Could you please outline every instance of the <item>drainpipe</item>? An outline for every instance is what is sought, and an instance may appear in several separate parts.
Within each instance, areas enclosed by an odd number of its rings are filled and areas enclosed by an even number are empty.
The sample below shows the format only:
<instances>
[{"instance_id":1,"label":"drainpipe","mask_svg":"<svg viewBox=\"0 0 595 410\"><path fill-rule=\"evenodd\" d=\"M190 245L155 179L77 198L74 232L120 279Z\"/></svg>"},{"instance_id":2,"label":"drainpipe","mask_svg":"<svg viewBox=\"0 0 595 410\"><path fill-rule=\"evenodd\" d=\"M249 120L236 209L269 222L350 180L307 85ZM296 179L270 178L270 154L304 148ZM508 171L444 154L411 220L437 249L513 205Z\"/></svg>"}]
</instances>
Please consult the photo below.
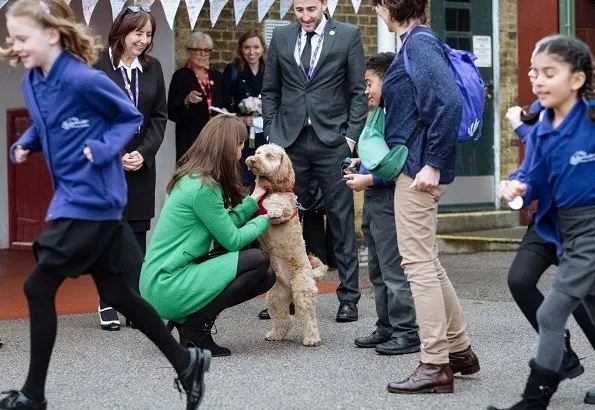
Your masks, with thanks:
<instances>
[{"instance_id":1,"label":"drainpipe","mask_svg":"<svg viewBox=\"0 0 595 410\"><path fill-rule=\"evenodd\" d=\"M575 35L575 0L559 0L559 32L566 35L573 36Z\"/></svg>"},{"instance_id":2,"label":"drainpipe","mask_svg":"<svg viewBox=\"0 0 595 410\"><path fill-rule=\"evenodd\" d=\"M388 28L382 19L379 16L377 19L377 41L378 45L377 52L396 52L397 48L396 37L394 33L389 32Z\"/></svg>"}]
</instances>

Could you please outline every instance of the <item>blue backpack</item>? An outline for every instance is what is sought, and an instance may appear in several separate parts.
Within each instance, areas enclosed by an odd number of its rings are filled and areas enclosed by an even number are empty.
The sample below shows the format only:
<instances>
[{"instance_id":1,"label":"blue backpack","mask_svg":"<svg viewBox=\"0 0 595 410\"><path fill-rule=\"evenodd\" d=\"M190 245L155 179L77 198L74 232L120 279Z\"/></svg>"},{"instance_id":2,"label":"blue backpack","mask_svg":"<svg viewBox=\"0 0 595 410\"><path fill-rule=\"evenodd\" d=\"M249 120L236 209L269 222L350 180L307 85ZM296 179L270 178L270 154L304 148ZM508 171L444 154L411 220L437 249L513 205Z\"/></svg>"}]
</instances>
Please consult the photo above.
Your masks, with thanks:
<instances>
[{"instance_id":1,"label":"blue backpack","mask_svg":"<svg viewBox=\"0 0 595 410\"><path fill-rule=\"evenodd\" d=\"M462 116L457 137L457 142L461 143L471 140L477 140L481 136L482 124L482 117L484 106L484 83L479 71L474 62L477 58L474 54L466 51L453 49L439 39L438 39L446 55L453 73L456 83L461 92L462 100ZM409 62L404 44L403 43L405 69L408 75L410 75ZM423 35L434 38L438 37L424 31L412 35Z\"/></svg>"}]
</instances>

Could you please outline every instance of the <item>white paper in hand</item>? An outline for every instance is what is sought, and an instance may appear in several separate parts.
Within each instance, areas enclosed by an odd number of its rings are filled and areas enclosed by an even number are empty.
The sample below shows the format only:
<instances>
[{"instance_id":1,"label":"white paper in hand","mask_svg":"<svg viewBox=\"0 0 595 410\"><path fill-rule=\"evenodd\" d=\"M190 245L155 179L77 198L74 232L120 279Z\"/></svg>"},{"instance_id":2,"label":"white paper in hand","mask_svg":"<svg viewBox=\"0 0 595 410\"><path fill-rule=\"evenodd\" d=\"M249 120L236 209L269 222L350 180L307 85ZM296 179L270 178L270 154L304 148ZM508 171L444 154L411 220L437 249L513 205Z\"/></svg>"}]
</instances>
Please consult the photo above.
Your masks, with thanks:
<instances>
[{"instance_id":1,"label":"white paper in hand","mask_svg":"<svg viewBox=\"0 0 595 410\"><path fill-rule=\"evenodd\" d=\"M234 115L234 116L237 114L233 113L230 113L218 107L212 106L210 108L211 111L221 114Z\"/></svg>"}]
</instances>

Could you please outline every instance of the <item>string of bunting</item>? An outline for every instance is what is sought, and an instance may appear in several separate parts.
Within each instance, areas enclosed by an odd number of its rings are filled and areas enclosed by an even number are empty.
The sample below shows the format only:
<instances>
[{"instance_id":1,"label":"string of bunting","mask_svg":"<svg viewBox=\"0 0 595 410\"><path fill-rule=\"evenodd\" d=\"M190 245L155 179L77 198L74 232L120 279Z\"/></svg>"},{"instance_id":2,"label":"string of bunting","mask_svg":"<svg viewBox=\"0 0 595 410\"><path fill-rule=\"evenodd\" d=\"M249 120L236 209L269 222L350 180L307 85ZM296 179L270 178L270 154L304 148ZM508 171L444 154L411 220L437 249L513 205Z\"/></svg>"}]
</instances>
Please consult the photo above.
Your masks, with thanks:
<instances>
[{"instance_id":1,"label":"string of bunting","mask_svg":"<svg viewBox=\"0 0 595 410\"><path fill-rule=\"evenodd\" d=\"M177 11L181 1L185 2L188 13L190 26L193 30L206 0L160 0L167 22L172 30ZM213 27L217 22L222 11L227 4L229 0L209 0L210 12L209 18ZM246 9L252 0L232 0L234 9L235 24L238 25L242 18ZM87 25L89 24L96 6L99 0L80 0L82 4L83 16ZM258 22L262 22L265 17L276 0L254 0L257 2ZM127 2L127 0L110 0L111 11L113 20L117 16ZM278 0L280 4L280 19L284 18L286 14L291 8L293 4L293 0ZM339 0L328 0L328 11L332 17ZM361 4L361 0L350 0L353 6L355 13L358 13ZM0 0L0 9L6 5L11 0ZM151 5L156 0L143 0L142 3ZM72 0L66 0L68 4Z\"/></svg>"}]
</instances>

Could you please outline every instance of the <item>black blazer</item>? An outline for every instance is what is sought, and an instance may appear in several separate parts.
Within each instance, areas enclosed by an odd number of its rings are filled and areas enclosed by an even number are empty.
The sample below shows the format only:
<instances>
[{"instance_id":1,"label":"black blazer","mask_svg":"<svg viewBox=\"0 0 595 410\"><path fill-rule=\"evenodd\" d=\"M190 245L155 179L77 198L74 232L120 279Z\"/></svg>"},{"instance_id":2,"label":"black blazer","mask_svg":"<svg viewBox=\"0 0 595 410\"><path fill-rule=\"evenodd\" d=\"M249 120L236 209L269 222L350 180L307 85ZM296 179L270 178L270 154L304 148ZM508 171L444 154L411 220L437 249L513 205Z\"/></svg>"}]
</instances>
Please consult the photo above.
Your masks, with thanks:
<instances>
[{"instance_id":1,"label":"black blazer","mask_svg":"<svg viewBox=\"0 0 595 410\"><path fill-rule=\"evenodd\" d=\"M144 164L138 171L126 172L126 178L128 185L128 202L123 217L128 220L150 220L155 214L155 192L156 178L155 157L164 137L167 120L167 109L165 84L161 64L156 58L148 56L149 64L139 75L139 96L138 109L144 117L140 132L135 134L125 148L126 153L137 151L144 157ZM114 70L107 50L101 53L95 67L103 72L128 94L124 87L124 82L120 69ZM135 73L130 82L132 94L136 96L135 83Z\"/></svg>"},{"instance_id":2,"label":"black blazer","mask_svg":"<svg viewBox=\"0 0 595 410\"><path fill-rule=\"evenodd\" d=\"M172 121L176 123L176 161L188 150L211 117L208 109L206 96L203 96L202 102L185 106L184 101L185 97L193 90L203 93L193 71L189 67L184 67L174 72L170 85L168 97L168 118ZM212 83L210 89L213 107L225 108L227 99L225 96L225 89L222 75L219 71L208 69L209 77Z\"/></svg>"},{"instance_id":3,"label":"black blazer","mask_svg":"<svg viewBox=\"0 0 595 410\"><path fill-rule=\"evenodd\" d=\"M345 137L357 142L363 129L368 110L368 103L365 93L365 58L359 29L355 26L335 21L327 16L324 39L319 58L309 82L305 78L294 57L294 52L301 25L297 22L289 25L275 28L268 51L262 93L264 132L270 141L284 147L290 146L297 138L307 121L308 115L319 139L329 146L338 146L346 143Z\"/></svg>"},{"instance_id":4,"label":"black blazer","mask_svg":"<svg viewBox=\"0 0 595 410\"><path fill-rule=\"evenodd\" d=\"M255 76L250 68L247 64L243 71L239 71L235 63L230 64L226 65L223 74L224 81L227 89L228 99L226 107L229 111L240 114L238 106L241 101L247 97L260 97L262 89L264 68L262 66Z\"/></svg>"}]
</instances>

